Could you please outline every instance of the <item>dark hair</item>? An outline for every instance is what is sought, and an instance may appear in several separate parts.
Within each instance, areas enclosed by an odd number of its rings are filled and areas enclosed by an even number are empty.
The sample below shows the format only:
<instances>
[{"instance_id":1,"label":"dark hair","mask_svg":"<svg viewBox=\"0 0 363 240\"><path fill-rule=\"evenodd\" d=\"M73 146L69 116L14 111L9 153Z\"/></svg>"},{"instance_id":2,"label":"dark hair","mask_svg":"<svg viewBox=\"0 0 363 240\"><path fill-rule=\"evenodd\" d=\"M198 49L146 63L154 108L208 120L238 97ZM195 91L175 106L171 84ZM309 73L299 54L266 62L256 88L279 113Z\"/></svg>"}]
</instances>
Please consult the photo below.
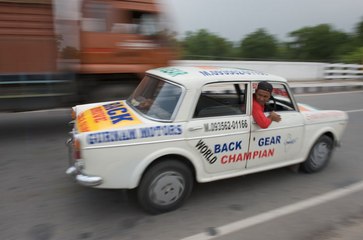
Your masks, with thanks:
<instances>
[{"instance_id":1,"label":"dark hair","mask_svg":"<svg viewBox=\"0 0 363 240\"><path fill-rule=\"evenodd\" d=\"M260 81L257 87L257 89L262 89L260 90L269 91L267 92L272 93L273 87L271 84L265 81L261 81L261 83Z\"/></svg>"}]
</instances>

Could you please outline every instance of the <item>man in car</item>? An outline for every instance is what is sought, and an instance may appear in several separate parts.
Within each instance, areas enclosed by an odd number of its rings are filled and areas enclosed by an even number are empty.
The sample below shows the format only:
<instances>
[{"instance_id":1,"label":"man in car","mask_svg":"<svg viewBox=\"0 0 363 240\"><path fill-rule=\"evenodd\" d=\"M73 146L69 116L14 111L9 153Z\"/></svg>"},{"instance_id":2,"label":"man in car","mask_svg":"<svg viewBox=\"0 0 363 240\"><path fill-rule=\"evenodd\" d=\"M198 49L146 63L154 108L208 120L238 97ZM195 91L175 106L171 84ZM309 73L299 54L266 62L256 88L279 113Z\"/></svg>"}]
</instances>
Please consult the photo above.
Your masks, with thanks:
<instances>
[{"instance_id":1,"label":"man in car","mask_svg":"<svg viewBox=\"0 0 363 240\"><path fill-rule=\"evenodd\" d=\"M279 122L281 121L281 116L273 111L267 116L264 113L265 104L269 101L273 88L271 84L265 81L263 81L259 83L254 95L253 96L253 103L252 114L255 121L260 127L264 129L269 127L272 122L272 121Z\"/></svg>"}]
</instances>

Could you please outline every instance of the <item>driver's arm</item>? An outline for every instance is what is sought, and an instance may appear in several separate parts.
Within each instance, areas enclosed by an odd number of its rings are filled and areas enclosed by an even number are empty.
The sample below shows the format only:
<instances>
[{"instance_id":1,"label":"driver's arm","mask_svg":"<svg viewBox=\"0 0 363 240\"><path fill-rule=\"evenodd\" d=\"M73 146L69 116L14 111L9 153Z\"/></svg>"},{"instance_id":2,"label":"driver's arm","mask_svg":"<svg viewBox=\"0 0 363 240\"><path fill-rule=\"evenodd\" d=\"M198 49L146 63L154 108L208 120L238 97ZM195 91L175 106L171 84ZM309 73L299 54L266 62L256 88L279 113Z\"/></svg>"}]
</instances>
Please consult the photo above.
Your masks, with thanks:
<instances>
[{"instance_id":1,"label":"driver's arm","mask_svg":"<svg viewBox=\"0 0 363 240\"><path fill-rule=\"evenodd\" d=\"M265 116L263 109L260 105L254 102L253 103L252 115L255 121L260 127L264 129L269 127L272 121L272 120L270 117L271 115L268 117Z\"/></svg>"},{"instance_id":2,"label":"driver's arm","mask_svg":"<svg viewBox=\"0 0 363 240\"><path fill-rule=\"evenodd\" d=\"M268 118L272 121L279 122L281 121L281 116L275 112L271 112L269 116L266 118Z\"/></svg>"}]
</instances>

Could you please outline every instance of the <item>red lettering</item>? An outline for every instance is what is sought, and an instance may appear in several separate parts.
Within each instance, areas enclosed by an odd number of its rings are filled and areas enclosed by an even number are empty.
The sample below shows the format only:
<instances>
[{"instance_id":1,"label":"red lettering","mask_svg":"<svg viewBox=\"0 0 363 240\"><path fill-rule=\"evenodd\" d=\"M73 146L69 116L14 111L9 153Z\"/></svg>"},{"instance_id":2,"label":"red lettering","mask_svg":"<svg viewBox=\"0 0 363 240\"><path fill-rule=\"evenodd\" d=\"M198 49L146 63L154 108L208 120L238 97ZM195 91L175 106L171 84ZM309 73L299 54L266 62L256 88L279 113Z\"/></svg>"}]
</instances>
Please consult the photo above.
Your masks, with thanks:
<instances>
[{"instance_id":1,"label":"red lettering","mask_svg":"<svg viewBox=\"0 0 363 240\"><path fill-rule=\"evenodd\" d=\"M268 152L268 157L272 157L274 154L274 149L269 149Z\"/></svg>"},{"instance_id":2,"label":"red lettering","mask_svg":"<svg viewBox=\"0 0 363 240\"><path fill-rule=\"evenodd\" d=\"M80 114L78 118L78 125L80 129L81 132L84 132L89 131L89 127L86 120L84 116L84 114Z\"/></svg>"},{"instance_id":3,"label":"red lettering","mask_svg":"<svg viewBox=\"0 0 363 240\"><path fill-rule=\"evenodd\" d=\"M267 150L263 150L262 154L260 154L261 156L259 157L267 157Z\"/></svg>"},{"instance_id":4,"label":"red lettering","mask_svg":"<svg viewBox=\"0 0 363 240\"><path fill-rule=\"evenodd\" d=\"M252 155L252 153L251 152L248 152L244 153L244 159L246 160L250 160Z\"/></svg>"},{"instance_id":5,"label":"red lettering","mask_svg":"<svg viewBox=\"0 0 363 240\"><path fill-rule=\"evenodd\" d=\"M223 155L221 158L221 164L235 163L235 162L251 160L251 158L253 159L258 158L262 158L273 157L274 155L274 150L276 149L266 149L264 150L257 150L252 152L238 153L240 154Z\"/></svg>"},{"instance_id":6,"label":"red lettering","mask_svg":"<svg viewBox=\"0 0 363 240\"><path fill-rule=\"evenodd\" d=\"M222 155L221 162L222 164L226 164L227 162L226 158L228 158L227 154L226 156L225 154L223 157Z\"/></svg>"},{"instance_id":7,"label":"red lettering","mask_svg":"<svg viewBox=\"0 0 363 240\"><path fill-rule=\"evenodd\" d=\"M91 109L91 111L94 121L97 123L101 121L107 121L107 117L105 113L104 112L101 107L96 107L98 108Z\"/></svg>"},{"instance_id":8,"label":"red lettering","mask_svg":"<svg viewBox=\"0 0 363 240\"><path fill-rule=\"evenodd\" d=\"M235 162L236 156L234 153L233 155L229 155L229 164L231 162Z\"/></svg>"}]
</instances>

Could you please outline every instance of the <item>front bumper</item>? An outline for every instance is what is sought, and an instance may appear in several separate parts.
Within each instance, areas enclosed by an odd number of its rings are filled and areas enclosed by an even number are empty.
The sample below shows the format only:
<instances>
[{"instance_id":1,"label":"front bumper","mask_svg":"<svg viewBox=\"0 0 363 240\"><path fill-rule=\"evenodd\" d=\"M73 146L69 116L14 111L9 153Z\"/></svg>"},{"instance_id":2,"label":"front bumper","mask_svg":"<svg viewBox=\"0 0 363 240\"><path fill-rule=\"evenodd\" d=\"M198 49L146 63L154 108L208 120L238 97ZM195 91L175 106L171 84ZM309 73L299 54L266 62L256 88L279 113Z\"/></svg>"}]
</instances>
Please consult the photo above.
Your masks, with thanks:
<instances>
[{"instance_id":1,"label":"front bumper","mask_svg":"<svg viewBox=\"0 0 363 240\"><path fill-rule=\"evenodd\" d=\"M103 183L103 181L102 177L96 176L91 176L83 173L82 171L83 167L78 161L73 158L73 133L71 138L67 140L66 144L68 148L69 162L69 167L66 171L66 174L70 176L74 179L80 184L86 186L92 187L97 186Z\"/></svg>"}]
</instances>

